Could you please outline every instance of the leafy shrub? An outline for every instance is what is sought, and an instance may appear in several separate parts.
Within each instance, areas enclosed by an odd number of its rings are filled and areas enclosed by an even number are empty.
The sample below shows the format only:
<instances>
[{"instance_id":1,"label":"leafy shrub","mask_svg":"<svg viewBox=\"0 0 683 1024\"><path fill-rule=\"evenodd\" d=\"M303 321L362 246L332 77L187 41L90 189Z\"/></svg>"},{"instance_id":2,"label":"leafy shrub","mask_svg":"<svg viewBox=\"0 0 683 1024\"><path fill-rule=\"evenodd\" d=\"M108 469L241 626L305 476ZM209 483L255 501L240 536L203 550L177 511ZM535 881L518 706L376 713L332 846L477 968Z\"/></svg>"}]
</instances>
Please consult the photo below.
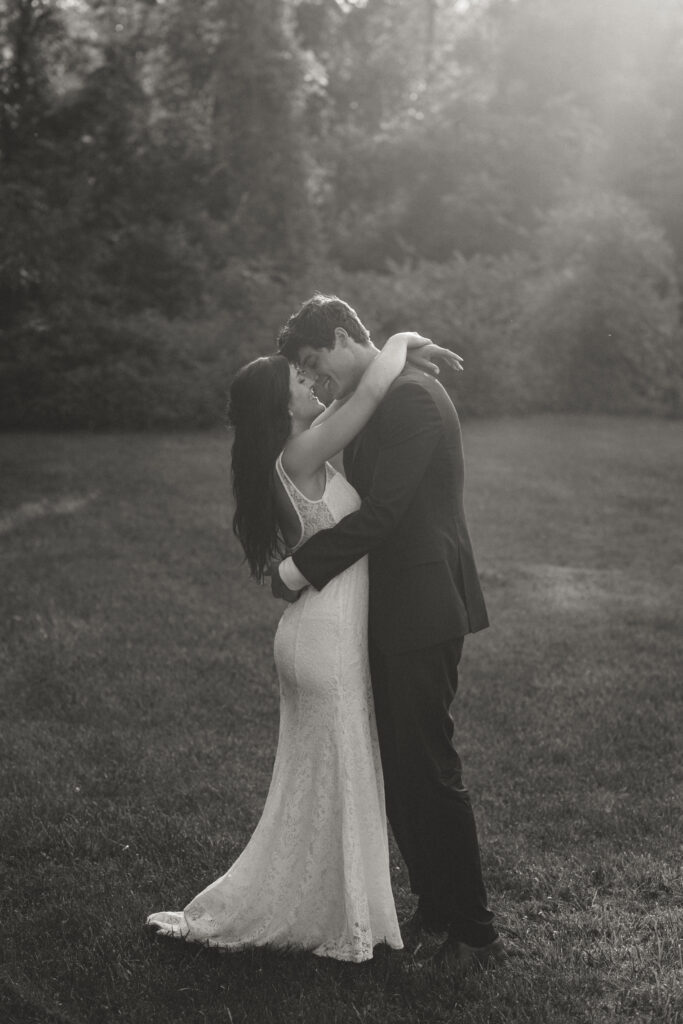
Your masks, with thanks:
<instances>
[{"instance_id":1,"label":"leafy shrub","mask_svg":"<svg viewBox=\"0 0 683 1024\"><path fill-rule=\"evenodd\" d=\"M370 329L374 339L380 342L397 330L415 329L464 356L465 374L444 381L456 398L459 409L468 413L493 413L529 409L536 404L526 381L527 355L517 325L522 315L526 283L535 270L534 262L524 254L517 253L497 259L492 257L454 258L446 263L421 262L417 265L392 265L390 273L349 273L332 268L316 275L315 286L322 291L335 291L350 302Z\"/></svg>"},{"instance_id":2,"label":"leafy shrub","mask_svg":"<svg viewBox=\"0 0 683 1024\"><path fill-rule=\"evenodd\" d=\"M89 309L83 311L78 323L32 318L14 330L0 366L2 381L0 396L1 421L4 426L80 428L136 428L186 426L203 427L222 422L228 383L237 362L246 361L258 344L255 338L245 340L242 328L231 331L225 317L192 322L167 320L155 312L116 320ZM242 339L237 345L231 342L231 336Z\"/></svg>"},{"instance_id":3,"label":"leafy shrub","mask_svg":"<svg viewBox=\"0 0 683 1024\"><path fill-rule=\"evenodd\" d=\"M548 213L538 235L539 273L529 281L522 330L529 336L538 366L555 368L555 385L548 403L550 407L609 412L646 411L661 413L680 413L683 393L683 350L679 316L680 297L677 284L674 253L661 231L653 225L645 212L629 199L610 193L578 197Z\"/></svg>"},{"instance_id":4,"label":"leafy shrub","mask_svg":"<svg viewBox=\"0 0 683 1024\"><path fill-rule=\"evenodd\" d=\"M679 319L680 296L677 285L674 253L662 233L633 201L610 193L571 199L548 214L537 231L534 254L513 253L500 257L456 257L447 262L393 265L388 273L346 272L333 268L318 270L314 287L340 294L353 304L379 340L400 329L416 329L460 353L465 359L465 374L452 383L459 406L464 412L488 414L542 410L570 410L680 414L683 407L683 340Z\"/></svg>"},{"instance_id":5,"label":"leafy shrub","mask_svg":"<svg viewBox=\"0 0 683 1024\"><path fill-rule=\"evenodd\" d=\"M341 295L356 308L378 344L398 329L415 329L462 354L466 374L444 379L462 413L495 414L542 410L643 411L680 415L683 377L677 291L672 253L662 237L633 203L606 196L599 204L573 203L552 212L539 230L537 256L515 253L500 257L455 257L448 262L393 265L388 272L348 272L324 263L297 279L278 278L270 268L235 261L215 272L208 284L206 310L194 318L169 319L157 310L122 316L92 300L48 305L47 312L26 314L14 320L0 357L0 425L17 427L158 428L214 425L223 422L226 392L235 370L254 357L274 350L278 328L314 290Z\"/></svg>"}]
</instances>

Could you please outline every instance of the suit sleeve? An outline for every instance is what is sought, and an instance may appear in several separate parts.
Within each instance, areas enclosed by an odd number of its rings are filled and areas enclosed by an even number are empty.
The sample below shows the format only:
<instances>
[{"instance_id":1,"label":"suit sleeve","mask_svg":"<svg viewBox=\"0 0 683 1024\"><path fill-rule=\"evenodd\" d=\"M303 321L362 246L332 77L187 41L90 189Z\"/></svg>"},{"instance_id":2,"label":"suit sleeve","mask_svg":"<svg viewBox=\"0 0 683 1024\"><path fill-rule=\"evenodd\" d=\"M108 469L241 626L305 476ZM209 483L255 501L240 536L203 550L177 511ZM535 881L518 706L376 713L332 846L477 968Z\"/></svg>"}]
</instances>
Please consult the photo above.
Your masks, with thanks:
<instances>
[{"instance_id":1,"label":"suit sleeve","mask_svg":"<svg viewBox=\"0 0 683 1024\"><path fill-rule=\"evenodd\" d=\"M367 553L389 536L407 510L442 434L441 417L437 406L425 387L410 381L390 391L379 408L379 450L370 490L358 510L348 515L332 528L320 531L297 550L293 557L296 566L316 589L320 590L330 580Z\"/></svg>"}]
</instances>

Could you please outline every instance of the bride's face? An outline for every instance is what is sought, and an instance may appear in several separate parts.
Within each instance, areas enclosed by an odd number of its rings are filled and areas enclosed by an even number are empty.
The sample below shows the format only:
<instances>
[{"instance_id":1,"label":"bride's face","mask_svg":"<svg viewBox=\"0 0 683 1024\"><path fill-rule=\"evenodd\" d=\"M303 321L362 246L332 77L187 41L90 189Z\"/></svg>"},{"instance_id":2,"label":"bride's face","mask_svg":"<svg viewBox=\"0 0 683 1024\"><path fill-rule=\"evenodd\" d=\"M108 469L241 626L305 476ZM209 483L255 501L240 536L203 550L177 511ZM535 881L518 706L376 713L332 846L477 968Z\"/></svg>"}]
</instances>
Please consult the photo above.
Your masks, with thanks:
<instances>
[{"instance_id":1,"label":"bride's face","mask_svg":"<svg viewBox=\"0 0 683 1024\"><path fill-rule=\"evenodd\" d=\"M313 391L312 382L299 368L290 365L290 392L289 409L293 420L307 425L322 412L325 407L319 400Z\"/></svg>"}]
</instances>

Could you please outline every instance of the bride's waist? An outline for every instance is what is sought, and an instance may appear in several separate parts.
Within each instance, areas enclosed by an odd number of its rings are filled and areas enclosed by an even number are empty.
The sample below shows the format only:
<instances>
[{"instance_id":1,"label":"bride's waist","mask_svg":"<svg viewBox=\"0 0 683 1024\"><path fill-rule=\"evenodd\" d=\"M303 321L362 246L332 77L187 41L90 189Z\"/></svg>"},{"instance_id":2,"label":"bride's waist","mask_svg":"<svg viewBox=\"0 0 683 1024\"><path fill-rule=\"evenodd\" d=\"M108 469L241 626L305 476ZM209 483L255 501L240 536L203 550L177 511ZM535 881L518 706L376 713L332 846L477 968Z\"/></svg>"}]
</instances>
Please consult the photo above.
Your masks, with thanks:
<instances>
[{"instance_id":1,"label":"bride's waist","mask_svg":"<svg viewBox=\"0 0 683 1024\"><path fill-rule=\"evenodd\" d=\"M354 604L363 600L367 601L368 589L368 565L367 556L364 556L341 573L331 579L321 590L317 590L311 585L304 587L298 600L288 606L282 616L296 612L301 615L305 609L312 611L321 610L332 604L336 607L341 603L349 603Z\"/></svg>"}]
</instances>

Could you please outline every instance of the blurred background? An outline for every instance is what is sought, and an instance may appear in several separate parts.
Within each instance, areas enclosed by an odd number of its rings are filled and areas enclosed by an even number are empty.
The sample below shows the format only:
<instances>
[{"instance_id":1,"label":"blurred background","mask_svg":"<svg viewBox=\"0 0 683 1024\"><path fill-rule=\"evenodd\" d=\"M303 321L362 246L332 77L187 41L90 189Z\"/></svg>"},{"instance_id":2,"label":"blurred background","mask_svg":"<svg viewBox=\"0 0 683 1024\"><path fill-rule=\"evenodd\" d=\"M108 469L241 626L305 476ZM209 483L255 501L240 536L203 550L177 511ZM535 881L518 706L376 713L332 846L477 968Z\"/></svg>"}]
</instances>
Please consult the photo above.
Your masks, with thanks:
<instances>
[{"instance_id":1,"label":"blurred background","mask_svg":"<svg viewBox=\"0 0 683 1024\"><path fill-rule=\"evenodd\" d=\"M683 391L680 287L683 274L683 5L677 0L259 0L6 0L0 6L0 426L26 428L189 427L221 424L229 377L246 360L273 349L280 324L315 289L339 294L355 306L379 343L397 328L415 328L464 355L467 372L458 386L458 407L473 415L563 410L680 415Z\"/></svg>"}]
</instances>

